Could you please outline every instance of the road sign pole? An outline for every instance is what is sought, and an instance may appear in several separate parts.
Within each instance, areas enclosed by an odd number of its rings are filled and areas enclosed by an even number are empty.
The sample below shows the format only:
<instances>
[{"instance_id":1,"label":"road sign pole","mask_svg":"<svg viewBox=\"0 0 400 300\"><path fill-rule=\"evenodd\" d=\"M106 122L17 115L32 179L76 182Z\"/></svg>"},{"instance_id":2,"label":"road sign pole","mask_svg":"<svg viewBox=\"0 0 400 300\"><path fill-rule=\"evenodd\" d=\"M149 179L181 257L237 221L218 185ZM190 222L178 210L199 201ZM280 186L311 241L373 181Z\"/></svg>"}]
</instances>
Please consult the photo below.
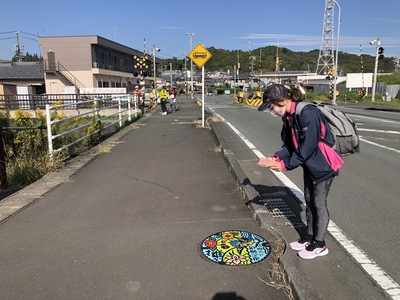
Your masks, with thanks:
<instances>
[{"instance_id":1,"label":"road sign pole","mask_svg":"<svg viewBox=\"0 0 400 300\"><path fill-rule=\"evenodd\" d=\"M204 81L205 83L204 79L205 75L204 64L202 67L202 127L205 127L205 118L204 99L205 95L203 94L205 94Z\"/></svg>"},{"instance_id":2,"label":"road sign pole","mask_svg":"<svg viewBox=\"0 0 400 300\"><path fill-rule=\"evenodd\" d=\"M204 92L205 86L204 81L204 65L211 57L212 55L200 42L189 54L188 56L191 60L193 62L198 66L196 67L202 68L202 125L204 128L205 124L204 119L205 112L204 114L204 98L205 90Z\"/></svg>"}]
</instances>

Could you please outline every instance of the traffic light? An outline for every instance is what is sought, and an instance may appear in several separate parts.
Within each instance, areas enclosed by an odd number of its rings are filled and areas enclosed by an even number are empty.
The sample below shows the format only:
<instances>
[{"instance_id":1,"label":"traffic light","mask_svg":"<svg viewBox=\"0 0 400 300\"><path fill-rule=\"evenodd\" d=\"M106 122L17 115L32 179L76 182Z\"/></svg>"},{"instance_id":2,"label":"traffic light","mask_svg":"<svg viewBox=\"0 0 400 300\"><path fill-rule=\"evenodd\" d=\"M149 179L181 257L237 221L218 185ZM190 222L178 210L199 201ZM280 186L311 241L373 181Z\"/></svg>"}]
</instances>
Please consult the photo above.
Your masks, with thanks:
<instances>
[{"instance_id":1,"label":"traffic light","mask_svg":"<svg viewBox=\"0 0 400 300\"><path fill-rule=\"evenodd\" d=\"M384 54L384 48L383 47L379 47L378 50L378 55L379 53L378 59L383 59L384 57L383 52Z\"/></svg>"}]
</instances>

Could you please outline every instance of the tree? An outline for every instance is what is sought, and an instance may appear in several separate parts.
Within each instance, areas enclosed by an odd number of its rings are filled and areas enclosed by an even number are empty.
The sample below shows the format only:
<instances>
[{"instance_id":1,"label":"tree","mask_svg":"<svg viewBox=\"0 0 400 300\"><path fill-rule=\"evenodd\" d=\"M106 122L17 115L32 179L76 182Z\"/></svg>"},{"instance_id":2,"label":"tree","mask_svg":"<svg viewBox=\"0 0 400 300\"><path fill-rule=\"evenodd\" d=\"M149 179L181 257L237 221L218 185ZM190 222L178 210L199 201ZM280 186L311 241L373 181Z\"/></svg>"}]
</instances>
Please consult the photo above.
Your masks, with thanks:
<instances>
[{"instance_id":1,"label":"tree","mask_svg":"<svg viewBox=\"0 0 400 300\"><path fill-rule=\"evenodd\" d=\"M34 62L42 60L40 59L42 58L37 55L38 54L34 54L32 55L27 52L26 55L22 56L21 62ZM19 61L19 59L17 55L14 55L14 57L12 59L13 62L15 62Z\"/></svg>"},{"instance_id":2,"label":"tree","mask_svg":"<svg viewBox=\"0 0 400 300\"><path fill-rule=\"evenodd\" d=\"M257 73L260 67L262 73L275 71L275 66L277 50L276 46L269 46L256 49L250 52L241 50L231 50L219 49L212 47L208 48L213 57L206 63L205 68L209 71L220 71L233 70L235 65L237 66L238 58L240 62L240 72L249 72L250 65L249 62L249 56L254 56L256 59L253 70ZM281 67L288 71L304 71L315 72L319 53L317 49L307 52L295 52L285 48L278 48L279 59L282 63ZM361 73L361 67L360 56L355 54L351 54L339 51L339 68L342 72L342 76L348 73ZM385 58L379 62L379 72L389 73L394 71L393 58ZM363 54L363 72L373 72L374 68L375 57ZM181 69L183 62L175 58L162 60L161 65L169 65L172 61L174 69ZM261 51L261 65L260 62L260 49Z\"/></svg>"}]
</instances>

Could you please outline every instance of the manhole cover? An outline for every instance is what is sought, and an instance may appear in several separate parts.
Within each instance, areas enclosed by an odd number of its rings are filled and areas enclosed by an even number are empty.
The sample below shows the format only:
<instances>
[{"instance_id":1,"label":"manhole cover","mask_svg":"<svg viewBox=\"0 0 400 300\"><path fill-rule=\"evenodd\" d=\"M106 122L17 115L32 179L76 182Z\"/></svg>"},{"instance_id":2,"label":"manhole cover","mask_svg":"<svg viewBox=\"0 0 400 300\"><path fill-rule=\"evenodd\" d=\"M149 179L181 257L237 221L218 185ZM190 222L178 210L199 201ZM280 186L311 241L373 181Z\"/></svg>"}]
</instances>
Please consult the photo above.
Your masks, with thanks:
<instances>
[{"instance_id":1,"label":"manhole cover","mask_svg":"<svg viewBox=\"0 0 400 300\"><path fill-rule=\"evenodd\" d=\"M239 266L255 264L267 258L271 251L271 247L267 240L256 234L250 232L238 230L228 230L216 233L209 236L203 240L200 246L200 253L206 258L218 264L232 266Z\"/></svg>"}]
</instances>

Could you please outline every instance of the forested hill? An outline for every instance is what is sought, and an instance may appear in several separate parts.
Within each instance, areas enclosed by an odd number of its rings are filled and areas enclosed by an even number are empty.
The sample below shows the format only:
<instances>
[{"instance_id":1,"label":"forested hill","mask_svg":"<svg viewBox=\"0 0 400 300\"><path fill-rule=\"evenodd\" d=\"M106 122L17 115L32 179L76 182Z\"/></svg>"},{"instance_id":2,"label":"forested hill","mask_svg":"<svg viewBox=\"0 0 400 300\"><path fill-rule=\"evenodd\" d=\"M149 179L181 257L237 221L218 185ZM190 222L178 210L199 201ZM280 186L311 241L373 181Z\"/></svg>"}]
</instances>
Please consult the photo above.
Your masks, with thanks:
<instances>
[{"instance_id":1,"label":"forested hill","mask_svg":"<svg viewBox=\"0 0 400 300\"><path fill-rule=\"evenodd\" d=\"M213 47L207 48L212 55L211 59L205 64L205 71L219 71L233 70L238 61L240 62L241 72L247 72L251 70L250 57L253 57L253 71L258 73L261 68L261 72L270 72L275 71L277 49L280 60L280 70L293 71L308 71L315 73L319 55L319 50L314 50L307 52L295 52L285 48L278 49L274 46L259 48L251 51L250 55L248 51L218 49ZM338 68L340 74L355 73L361 72L361 60L360 55L346 53L339 51ZM379 60L379 72L389 73L394 71L394 62L392 57L386 58ZM375 57L363 54L362 58L363 62L363 71L369 73L374 72ZM173 69L184 69L184 60L174 58L172 59L163 59L161 65L169 68L169 64L172 63ZM190 68L187 62L187 68Z\"/></svg>"}]
</instances>

